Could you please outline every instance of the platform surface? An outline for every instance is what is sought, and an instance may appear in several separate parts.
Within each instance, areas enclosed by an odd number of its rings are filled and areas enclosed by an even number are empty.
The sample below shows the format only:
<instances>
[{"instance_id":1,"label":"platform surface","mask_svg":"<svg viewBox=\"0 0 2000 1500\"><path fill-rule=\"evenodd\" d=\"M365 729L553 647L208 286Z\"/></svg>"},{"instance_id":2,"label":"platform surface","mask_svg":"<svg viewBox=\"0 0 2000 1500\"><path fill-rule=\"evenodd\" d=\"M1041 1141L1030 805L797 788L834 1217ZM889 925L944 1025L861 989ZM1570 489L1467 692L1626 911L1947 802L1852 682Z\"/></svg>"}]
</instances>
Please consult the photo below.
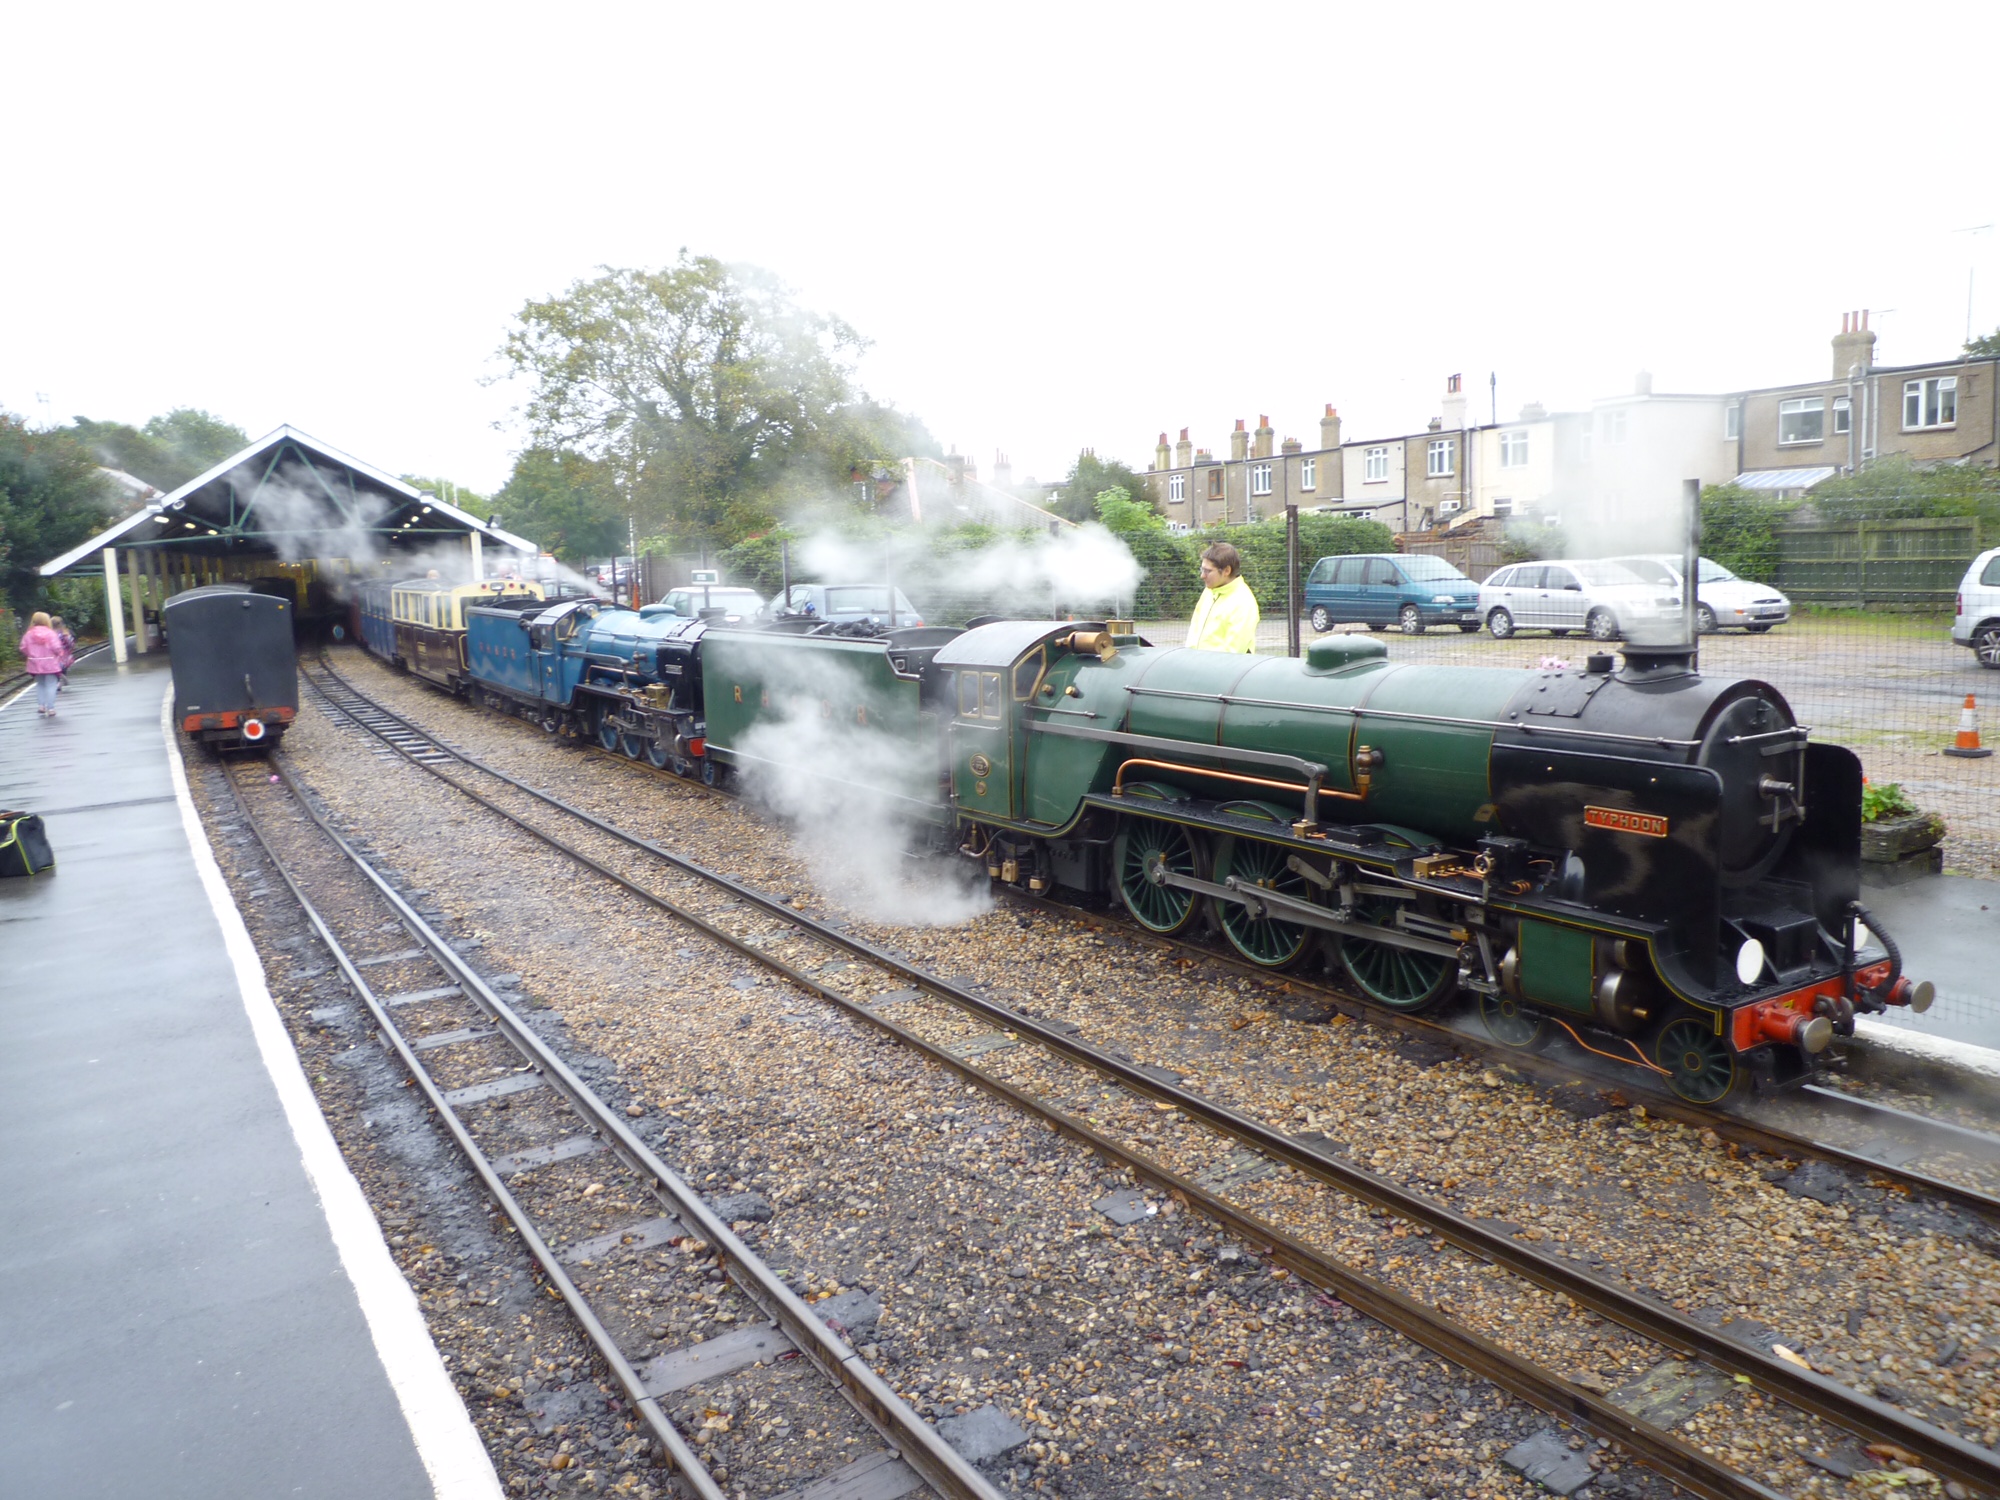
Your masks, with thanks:
<instances>
[{"instance_id":1,"label":"platform surface","mask_svg":"<svg viewBox=\"0 0 2000 1500\"><path fill-rule=\"evenodd\" d=\"M1900 946L1909 977L1933 982L1938 997L1931 1011L1920 1017L1895 1008L1881 1018L1898 1027L1987 1048L2000 1049L2000 882L1945 874L1882 889L1863 889L1862 899Z\"/></svg>"},{"instance_id":2,"label":"platform surface","mask_svg":"<svg viewBox=\"0 0 2000 1500\"><path fill-rule=\"evenodd\" d=\"M59 866L50 874L0 884L0 1326L7 1331L0 1432L7 1434L4 1489L12 1493L165 1497L419 1497L484 1490L429 1475L406 1409L407 1370L370 1322L264 1058L177 804L160 723L167 659L158 653L118 668L103 656L77 666L54 721L36 715L32 695L0 711L0 805L43 813Z\"/></svg>"}]
</instances>

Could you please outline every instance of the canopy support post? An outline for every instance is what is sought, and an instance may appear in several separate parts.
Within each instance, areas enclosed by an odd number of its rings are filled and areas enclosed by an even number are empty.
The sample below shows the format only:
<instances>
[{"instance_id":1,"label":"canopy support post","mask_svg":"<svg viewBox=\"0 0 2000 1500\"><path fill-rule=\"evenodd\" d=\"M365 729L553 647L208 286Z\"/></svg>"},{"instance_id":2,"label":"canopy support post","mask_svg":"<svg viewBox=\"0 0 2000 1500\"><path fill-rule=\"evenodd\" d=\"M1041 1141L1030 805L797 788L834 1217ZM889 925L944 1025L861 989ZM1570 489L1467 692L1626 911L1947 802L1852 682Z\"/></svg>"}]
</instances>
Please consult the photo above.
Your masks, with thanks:
<instances>
[{"instance_id":1,"label":"canopy support post","mask_svg":"<svg viewBox=\"0 0 2000 1500\"><path fill-rule=\"evenodd\" d=\"M150 650L145 619L145 599L141 582L141 557L138 549L129 549L126 555L128 588L130 597L136 650L139 655L148 654Z\"/></svg>"},{"instance_id":2,"label":"canopy support post","mask_svg":"<svg viewBox=\"0 0 2000 1500\"><path fill-rule=\"evenodd\" d=\"M102 553L102 558L106 590L108 631L116 662L123 665L127 660L127 649L125 641L123 610L120 592L116 548L106 546Z\"/></svg>"}]
</instances>

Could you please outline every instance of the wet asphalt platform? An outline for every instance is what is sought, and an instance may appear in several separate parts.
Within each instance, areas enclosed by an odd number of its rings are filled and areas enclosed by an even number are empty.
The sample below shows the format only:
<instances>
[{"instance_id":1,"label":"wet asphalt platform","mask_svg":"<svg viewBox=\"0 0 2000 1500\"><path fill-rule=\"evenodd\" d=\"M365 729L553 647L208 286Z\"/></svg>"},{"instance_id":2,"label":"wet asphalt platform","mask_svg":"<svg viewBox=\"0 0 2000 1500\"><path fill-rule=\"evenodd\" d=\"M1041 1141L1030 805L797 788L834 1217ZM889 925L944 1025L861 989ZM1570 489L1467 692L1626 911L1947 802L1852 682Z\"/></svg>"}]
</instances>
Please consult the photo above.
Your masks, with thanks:
<instances>
[{"instance_id":1,"label":"wet asphalt platform","mask_svg":"<svg viewBox=\"0 0 2000 1500\"><path fill-rule=\"evenodd\" d=\"M0 710L0 806L42 812L59 862L54 873L0 881L0 1325L6 1332L0 1418L8 1493L166 1497L498 1497L498 1483L417 1311L316 1111L301 1129L305 1082L251 956L248 1000L184 825L161 725L167 658L155 653L118 668L105 652L77 666L54 721L36 715L32 693ZM252 1015L265 1006L262 1050Z\"/></svg>"}]
</instances>

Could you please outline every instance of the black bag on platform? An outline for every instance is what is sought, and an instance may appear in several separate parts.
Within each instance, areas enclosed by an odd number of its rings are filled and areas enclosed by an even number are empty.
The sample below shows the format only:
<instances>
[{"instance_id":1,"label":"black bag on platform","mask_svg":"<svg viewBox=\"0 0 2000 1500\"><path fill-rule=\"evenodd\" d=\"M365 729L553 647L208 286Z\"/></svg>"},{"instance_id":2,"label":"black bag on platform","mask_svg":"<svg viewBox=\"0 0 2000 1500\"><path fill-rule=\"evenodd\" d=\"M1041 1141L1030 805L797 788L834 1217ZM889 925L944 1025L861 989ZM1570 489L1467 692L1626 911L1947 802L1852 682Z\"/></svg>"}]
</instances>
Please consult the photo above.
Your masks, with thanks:
<instances>
[{"instance_id":1,"label":"black bag on platform","mask_svg":"<svg viewBox=\"0 0 2000 1500\"><path fill-rule=\"evenodd\" d=\"M0 877L33 875L54 868L55 859L40 816L22 812L0 811Z\"/></svg>"}]
</instances>

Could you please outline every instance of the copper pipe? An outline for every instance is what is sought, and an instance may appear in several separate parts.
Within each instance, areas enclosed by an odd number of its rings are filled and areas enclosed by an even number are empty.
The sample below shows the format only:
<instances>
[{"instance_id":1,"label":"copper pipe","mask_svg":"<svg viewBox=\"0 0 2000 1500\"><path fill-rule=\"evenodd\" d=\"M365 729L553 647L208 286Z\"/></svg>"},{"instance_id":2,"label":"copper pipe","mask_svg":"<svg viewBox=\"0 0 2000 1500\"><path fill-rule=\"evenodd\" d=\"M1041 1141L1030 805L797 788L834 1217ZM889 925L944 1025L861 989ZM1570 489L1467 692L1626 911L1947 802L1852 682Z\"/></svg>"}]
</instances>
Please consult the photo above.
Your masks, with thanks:
<instances>
[{"instance_id":1,"label":"copper pipe","mask_svg":"<svg viewBox=\"0 0 2000 1500\"><path fill-rule=\"evenodd\" d=\"M1123 776L1133 767L1147 767L1226 780L1241 784L1304 794L1312 790L1307 786L1228 772L1150 759L1133 759L1122 763L1114 778L1112 795L1121 797ZM1321 787L1318 795L1359 802L1365 800L1365 793L1342 791Z\"/></svg>"},{"instance_id":2,"label":"copper pipe","mask_svg":"<svg viewBox=\"0 0 2000 1500\"><path fill-rule=\"evenodd\" d=\"M1584 1041L1568 1023L1556 1017L1550 1017L1569 1034L1579 1047L1586 1051L1604 1058L1622 1063L1635 1062L1662 1077L1671 1077L1669 1070L1660 1067L1645 1057L1636 1044L1628 1040L1624 1043L1634 1054L1634 1058L1627 1058L1592 1047Z\"/></svg>"}]
</instances>

